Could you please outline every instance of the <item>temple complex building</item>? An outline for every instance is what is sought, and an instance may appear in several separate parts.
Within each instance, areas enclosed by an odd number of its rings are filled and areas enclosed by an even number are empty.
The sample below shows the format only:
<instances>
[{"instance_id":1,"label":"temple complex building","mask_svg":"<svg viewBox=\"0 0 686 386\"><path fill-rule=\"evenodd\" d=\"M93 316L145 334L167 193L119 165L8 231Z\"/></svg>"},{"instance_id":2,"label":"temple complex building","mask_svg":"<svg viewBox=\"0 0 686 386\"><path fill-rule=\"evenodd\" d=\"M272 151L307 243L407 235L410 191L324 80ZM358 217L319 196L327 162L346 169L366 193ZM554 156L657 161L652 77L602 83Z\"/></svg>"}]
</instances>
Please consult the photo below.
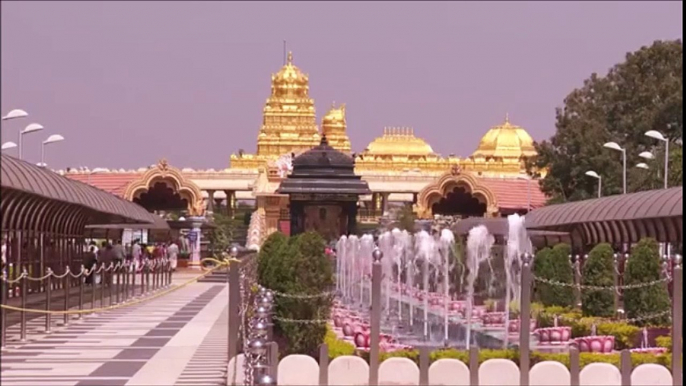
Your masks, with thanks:
<instances>
[{"instance_id":1,"label":"temple complex building","mask_svg":"<svg viewBox=\"0 0 686 386\"><path fill-rule=\"evenodd\" d=\"M487 130L473 153L469 157L441 156L410 127L390 127L379 129L381 135L356 152L348 137L345 104L333 104L317 125L314 101L309 92L309 77L294 64L293 56L289 53L285 65L271 77L271 92L265 103L261 127L257 130L257 147L253 155L242 152L230 155L230 164L226 168L199 170L173 166L165 161L135 170L85 169L58 171L67 176L139 203L151 211L180 211L188 215L199 216L220 208L235 209L238 201L252 202L255 207L247 242L257 245L270 233L277 230L288 232L290 221L288 196L277 192L280 184L292 171L292 159L320 144L323 135L331 148L354 157L354 172L367 183L371 193L359 196L357 216L360 223L376 222L393 204L411 205L418 218L428 218L439 215L500 217L516 212L523 213L546 203L536 181L529 178L525 171L526 159L536 155L532 137L522 128L510 122L509 118Z\"/></svg>"}]
</instances>

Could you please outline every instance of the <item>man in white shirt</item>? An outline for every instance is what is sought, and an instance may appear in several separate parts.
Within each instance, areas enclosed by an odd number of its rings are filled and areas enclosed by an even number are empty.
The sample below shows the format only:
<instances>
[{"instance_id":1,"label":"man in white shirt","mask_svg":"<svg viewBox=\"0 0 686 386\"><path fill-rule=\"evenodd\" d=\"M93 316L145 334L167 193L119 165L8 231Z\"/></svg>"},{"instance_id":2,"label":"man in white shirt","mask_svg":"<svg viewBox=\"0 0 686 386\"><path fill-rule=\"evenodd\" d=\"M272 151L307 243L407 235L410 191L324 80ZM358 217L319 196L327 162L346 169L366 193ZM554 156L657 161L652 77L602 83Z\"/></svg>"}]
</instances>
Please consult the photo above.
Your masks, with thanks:
<instances>
[{"instance_id":1,"label":"man in white shirt","mask_svg":"<svg viewBox=\"0 0 686 386\"><path fill-rule=\"evenodd\" d=\"M179 252L179 248L176 243L172 240L168 246L166 250L167 257L169 258L172 270L175 270L177 266L177 261Z\"/></svg>"},{"instance_id":2,"label":"man in white shirt","mask_svg":"<svg viewBox=\"0 0 686 386\"><path fill-rule=\"evenodd\" d=\"M142 250L139 241L139 239L135 239L132 248L132 255L133 263L131 266L131 270L137 270L140 264L141 260Z\"/></svg>"}]
</instances>

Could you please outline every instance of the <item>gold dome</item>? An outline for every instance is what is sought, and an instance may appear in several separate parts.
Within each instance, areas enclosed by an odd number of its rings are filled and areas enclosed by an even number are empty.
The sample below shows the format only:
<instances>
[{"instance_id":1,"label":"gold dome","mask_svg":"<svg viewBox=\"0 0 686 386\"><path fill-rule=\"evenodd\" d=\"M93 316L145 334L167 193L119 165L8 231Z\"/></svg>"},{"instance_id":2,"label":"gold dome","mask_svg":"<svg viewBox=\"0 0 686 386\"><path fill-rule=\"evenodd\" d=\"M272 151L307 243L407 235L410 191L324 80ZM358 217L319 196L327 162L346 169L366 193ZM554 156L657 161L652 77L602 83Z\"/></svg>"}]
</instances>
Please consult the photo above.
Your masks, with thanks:
<instances>
[{"instance_id":1,"label":"gold dome","mask_svg":"<svg viewBox=\"0 0 686 386\"><path fill-rule=\"evenodd\" d=\"M493 127L483 136L477 149L473 154L472 157L497 158L517 158L534 156L537 154L534 146L532 137L522 127L511 124L507 115L504 123Z\"/></svg>"},{"instance_id":2,"label":"gold dome","mask_svg":"<svg viewBox=\"0 0 686 386\"><path fill-rule=\"evenodd\" d=\"M409 128L384 128L384 132L382 136L375 139L368 145L363 154L373 156L392 156L415 157L432 157L436 156L431 146L422 139L414 135L413 129Z\"/></svg>"},{"instance_id":3,"label":"gold dome","mask_svg":"<svg viewBox=\"0 0 686 386\"><path fill-rule=\"evenodd\" d=\"M292 52L289 52L287 58L287 62L277 73L272 75L272 94L276 96L286 96L288 95L300 97L307 97L309 89L309 79L307 75L301 71L298 67L293 64L293 57Z\"/></svg>"}]
</instances>

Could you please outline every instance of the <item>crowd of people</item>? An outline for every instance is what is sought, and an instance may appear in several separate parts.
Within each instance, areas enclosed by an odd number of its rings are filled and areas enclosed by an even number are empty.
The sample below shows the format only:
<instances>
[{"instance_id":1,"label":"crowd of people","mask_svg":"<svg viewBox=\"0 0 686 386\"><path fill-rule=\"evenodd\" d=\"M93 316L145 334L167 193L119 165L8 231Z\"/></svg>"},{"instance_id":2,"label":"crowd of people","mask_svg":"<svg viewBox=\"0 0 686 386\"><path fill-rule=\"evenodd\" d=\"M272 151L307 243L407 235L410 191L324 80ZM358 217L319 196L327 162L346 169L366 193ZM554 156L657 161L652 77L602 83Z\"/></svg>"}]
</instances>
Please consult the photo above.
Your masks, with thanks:
<instances>
[{"instance_id":1,"label":"crowd of people","mask_svg":"<svg viewBox=\"0 0 686 386\"><path fill-rule=\"evenodd\" d=\"M171 240L167 243L143 244L137 238L131 245L123 246L121 240L116 240L113 244L107 241L103 241L99 247L95 241L91 241L89 245L86 259L84 263L85 267L90 270L96 265L104 264L108 266L113 263L116 265L128 262L130 271L140 271L146 261L158 261L164 259L168 259L171 265L172 270L176 270L180 251L179 247L175 241ZM87 284L92 284L93 280L98 280L98 276L91 275L85 279Z\"/></svg>"}]
</instances>

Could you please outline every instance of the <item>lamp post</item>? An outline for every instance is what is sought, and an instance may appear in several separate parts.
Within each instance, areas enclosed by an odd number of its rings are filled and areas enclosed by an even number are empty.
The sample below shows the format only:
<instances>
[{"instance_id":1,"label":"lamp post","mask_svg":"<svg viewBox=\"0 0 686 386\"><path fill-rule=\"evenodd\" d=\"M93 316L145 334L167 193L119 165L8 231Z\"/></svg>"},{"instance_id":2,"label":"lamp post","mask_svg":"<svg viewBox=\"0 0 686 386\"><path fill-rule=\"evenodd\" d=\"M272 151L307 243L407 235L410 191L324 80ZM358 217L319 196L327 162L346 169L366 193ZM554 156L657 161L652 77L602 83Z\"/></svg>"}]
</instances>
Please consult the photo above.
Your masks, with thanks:
<instances>
[{"instance_id":1,"label":"lamp post","mask_svg":"<svg viewBox=\"0 0 686 386\"><path fill-rule=\"evenodd\" d=\"M1 150L6 150L14 148L18 147L17 146L17 144L13 142L9 141L2 144Z\"/></svg>"},{"instance_id":2,"label":"lamp post","mask_svg":"<svg viewBox=\"0 0 686 386\"><path fill-rule=\"evenodd\" d=\"M46 140L42 142L41 151L41 166L44 167L46 166L45 159L45 146L53 143L60 142L64 140L64 137L58 134L54 134L49 136Z\"/></svg>"},{"instance_id":3,"label":"lamp post","mask_svg":"<svg viewBox=\"0 0 686 386\"><path fill-rule=\"evenodd\" d=\"M4 116L0 119L3 121L15 119L19 118L23 118L28 116L28 114L26 111L19 109L14 109L9 112Z\"/></svg>"},{"instance_id":4,"label":"lamp post","mask_svg":"<svg viewBox=\"0 0 686 386\"><path fill-rule=\"evenodd\" d=\"M527 180L527 212L528 214L531 210L531 180L532 180L531 176L525 175L527 176L518 176L517 179Z\"/></svg>"},{"instance_id":5,"label":"lamp post","mask_svg":"<svg viewBox=\"0 0 686 386\"><path fill-rule=\"evenodd\" d=\"M18 153L19 159L22 159L22 139L25 134L27 134L40 131L44 129L45 128L41 125L37 123L32 123L28 125L19 133L18 148Z\"/></svg>"},{"instance_id":6,"label":"lamp post","mask_svg":"<svg viewBox=\"0 0 686 386\"><path fill-rule=\"evenodd\" d=\"M651 138L656 139L665 143L665 149L664 172L664 188L667 189L668 187L668 172L669 150L669 140L663 136L659 131L651 130L644 133L646 136Z\"/></svg>"},{"instance_id":7,"label":"lamp post","mask_svg":"<svg viewBox=\"0 0 686 386\"><path fill-rule=\"evenodd\" d=\"M603 145L603 147L622 152L623 160L623 194L627 194L627 180L626 175L627 177L626 156L626 149L625 149L621 147L615 142L608 142Z\"/></svg>"},{"instance_id":8,"label":"lamp post","mask_svg":"<svg viewBox=\"0 0 686 386\"><path fill-rule=\"evenodd\" d=\"M594 178L598 180L598 197L599 199L602 195L602 177L596 173L597 172L590 170L592 171L588 171L584 174L590 177Z\"/></svg>"}]
</instances>

